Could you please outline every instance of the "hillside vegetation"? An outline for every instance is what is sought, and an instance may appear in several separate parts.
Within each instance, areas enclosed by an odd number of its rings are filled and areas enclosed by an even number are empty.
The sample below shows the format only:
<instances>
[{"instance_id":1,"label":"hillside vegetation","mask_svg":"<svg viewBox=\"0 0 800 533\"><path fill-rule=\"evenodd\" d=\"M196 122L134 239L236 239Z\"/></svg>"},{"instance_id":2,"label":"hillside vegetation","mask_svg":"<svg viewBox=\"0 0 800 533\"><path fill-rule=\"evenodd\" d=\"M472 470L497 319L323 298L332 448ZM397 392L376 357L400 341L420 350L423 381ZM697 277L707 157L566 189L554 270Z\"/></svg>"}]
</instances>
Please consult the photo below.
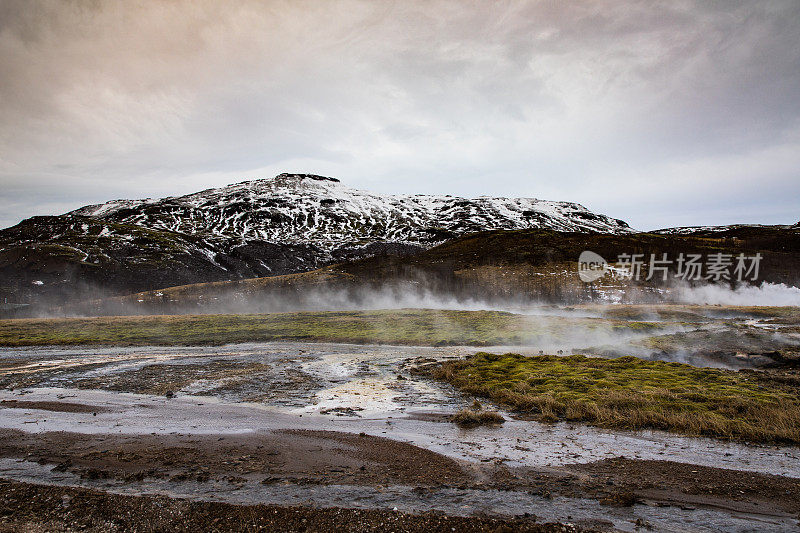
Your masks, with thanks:
<instances>
[{"instance_id":1,"label":"hillside vegetation","mask_svg":"<svg viewBox=\"0 0 800 533\"><path fill-rule=\"evenodd\" d=\"M369 307L375 290L391 295L441 295L458 300L482 300L509 303L549 302L574 304L596 300L612 290L623 290L631 300L660 301L659 281L626 282L605 278L592 284L584 284L577 275L577 259L582 250L592 250L611 261L623 253L677 257L681 254L762 253L759 280L777 283L800 284L800 230L761 227L738 229L706 236L683 235L631 234L622 235L567 233L545 230L493 231L468 235L415 254L382 256L346 262L305 273L178 286L70 305L64 310L88 314L109 314L205 312L270 312L312 307L326 302L335 293L332 306Z\"/></svg>"}]
</instances>

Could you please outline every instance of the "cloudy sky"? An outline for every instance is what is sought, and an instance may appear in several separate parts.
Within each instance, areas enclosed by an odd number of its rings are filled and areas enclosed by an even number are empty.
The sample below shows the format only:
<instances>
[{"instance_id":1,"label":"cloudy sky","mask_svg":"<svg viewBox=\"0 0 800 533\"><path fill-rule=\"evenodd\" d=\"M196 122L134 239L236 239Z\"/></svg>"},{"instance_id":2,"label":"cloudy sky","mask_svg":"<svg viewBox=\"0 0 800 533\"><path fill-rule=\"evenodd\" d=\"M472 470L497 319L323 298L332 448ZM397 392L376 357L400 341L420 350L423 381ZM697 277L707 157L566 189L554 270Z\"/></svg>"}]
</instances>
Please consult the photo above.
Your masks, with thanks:
<instances>
[{"instance_id":1,"label":"cloudy sky","mask_svg":"<svg viewBox=\"0 0 800 533\"><path fill-rule=\"evenodd\" d=\"M679 225L798 222L800 211L800 1L720 1L396 1L78 1L0 0L0 228L35 214L52 214L111 199L175 195L289 171L337 176L348 186L386 193L521 196L575 201L644 229Z\"/></svg>"}]
</instances>

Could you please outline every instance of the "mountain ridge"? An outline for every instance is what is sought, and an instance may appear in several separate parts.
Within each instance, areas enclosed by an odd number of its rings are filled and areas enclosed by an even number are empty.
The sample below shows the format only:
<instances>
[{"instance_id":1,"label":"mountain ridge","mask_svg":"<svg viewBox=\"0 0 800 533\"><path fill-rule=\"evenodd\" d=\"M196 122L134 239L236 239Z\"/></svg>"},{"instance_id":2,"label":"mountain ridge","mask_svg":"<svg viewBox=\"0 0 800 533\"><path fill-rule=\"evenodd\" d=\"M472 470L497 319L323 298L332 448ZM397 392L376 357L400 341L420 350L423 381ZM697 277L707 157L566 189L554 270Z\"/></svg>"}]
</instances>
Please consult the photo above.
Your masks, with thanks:
<instances>
[{"instance_id":1,"label":"mountain ridge","mask_svg":"<svg viewBox=\"0 0 800 533\"><path fill-rule=\"evenodd\" d=\"M591 212L580 204L527 198L481 197L469 198L447 195L385 195L344 187L338 179L311 174L283 174L272 178L251 180L180 196L140 200L118 200L83 207L65 214L94 217L121 223L131 223L154 229L174 231L190 234L204 233L210 236L285 243L306 243L310 241L330 251L343 242L402 242L431 245L465 233L496 229L552 229L560 231L581 231L622 233L634 231L623 221Z\"/></svg>"}]
</instances>

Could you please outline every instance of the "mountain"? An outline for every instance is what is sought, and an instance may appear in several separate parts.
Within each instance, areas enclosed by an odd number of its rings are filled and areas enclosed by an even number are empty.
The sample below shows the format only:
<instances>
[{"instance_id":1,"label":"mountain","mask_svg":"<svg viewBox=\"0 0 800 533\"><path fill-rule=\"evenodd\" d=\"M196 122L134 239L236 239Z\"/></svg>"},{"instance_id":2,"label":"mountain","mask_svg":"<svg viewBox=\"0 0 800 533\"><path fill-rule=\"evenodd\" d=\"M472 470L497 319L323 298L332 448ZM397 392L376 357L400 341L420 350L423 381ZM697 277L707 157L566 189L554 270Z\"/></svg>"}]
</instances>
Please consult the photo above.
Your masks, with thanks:
<instances>
[{"instance_id":1,"label":"mountain","mask_svg":"<svg viewBox=\"0 0 800 533\"><path fill-rule=\"evenodd\" d=\"M184 196L141 200L119 200L84 207L60 216L33 217L0 232L0 298L26 303L45 297L66 300L80 296L131 292L189 283L271 276L312 270L323 265L365 257L412 254L465 234L489 230L547 229L567 232L627 234L633 232L625 222L592 212L576 203L517 198L382 195L347 188L334 178L305 174L282 174L270 179L248 181Z\"/></svg>"},{"instance_id":2,"label":"mountain","mask_svg":"<svg viewBox=\"0 0 800 533\"><path fill-rule=\"evenodd\" d=\"M448 196L413 195L380 195L345 187L335 178L306 174L282 174L272 179L248 181L184 196L152 200L120 200L81 208L69 214L193 235L201 234L211 239L234 239L242 243L255 241L291 244L313 244L329 252L348 246L379 242L401 242L428 246L456 236L483 230L540 228L564 231L582 231L620 233L632 231L625 222L590 212L580 204L523 198L482 197L471 199Z\"/></svg>"}]
</instances>

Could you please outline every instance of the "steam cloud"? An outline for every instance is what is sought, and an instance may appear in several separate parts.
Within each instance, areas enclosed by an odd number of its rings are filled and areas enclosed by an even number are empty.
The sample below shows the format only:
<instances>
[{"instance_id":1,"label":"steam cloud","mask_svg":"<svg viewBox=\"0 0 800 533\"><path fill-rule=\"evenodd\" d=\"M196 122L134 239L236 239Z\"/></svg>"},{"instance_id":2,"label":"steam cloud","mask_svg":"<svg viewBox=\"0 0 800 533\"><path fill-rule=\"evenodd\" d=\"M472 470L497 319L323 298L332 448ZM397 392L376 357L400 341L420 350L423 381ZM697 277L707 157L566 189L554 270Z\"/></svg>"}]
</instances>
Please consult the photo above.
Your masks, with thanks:
<instances>
[{"instance_id":1,"label":"steam cloud","mask_svg":"<svg viewBox=\"0 0 800 533\"><path fill-rule=\"evenodd\" d=\"M742 285L732 288L727 286L711 284L695 287L678 287L673 294L673 298L680 303L716 305L755 306L800 306L800 288L780 283L774 283L762 282L760 286L750 285Z\"/></svg>"}]
</instances>

